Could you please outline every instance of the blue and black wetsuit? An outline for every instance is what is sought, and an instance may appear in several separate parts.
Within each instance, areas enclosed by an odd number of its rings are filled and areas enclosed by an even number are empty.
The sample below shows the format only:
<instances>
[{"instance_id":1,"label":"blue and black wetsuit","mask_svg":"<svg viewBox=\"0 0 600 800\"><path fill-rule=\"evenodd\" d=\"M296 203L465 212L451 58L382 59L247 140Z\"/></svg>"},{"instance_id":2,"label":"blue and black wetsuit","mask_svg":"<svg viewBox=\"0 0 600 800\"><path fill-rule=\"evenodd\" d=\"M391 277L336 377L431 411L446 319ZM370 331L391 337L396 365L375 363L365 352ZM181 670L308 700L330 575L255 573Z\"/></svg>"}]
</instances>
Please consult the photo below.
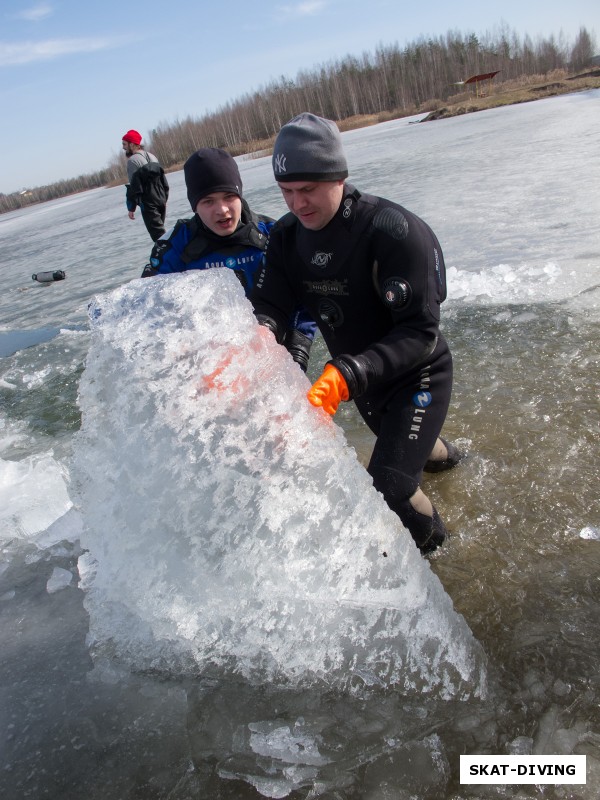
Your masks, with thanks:
<instances>
[{"instance_id":1,"label":"blue and black wetsuit","mask_svg":"<svg viewBox=\"0 0 600 800\"><path fill-rule=\"evenodd\" d=\"M345 378L349 392L365 422L378 437L368 469L375 484L418 542L419 523L408 500L419 487L424 467L440 433L449 405L452 386L452 359L447 343L439 331L440 305L446 297L445 267L441 247L430 227L418 217L390 200L363 194L347 183L341 205L335 216L321 231L307 230L291 213L282 218L272 231L266 258L251 298L259 321L269 326L281 342L288 314L300 302L317 322L332 357L332 362Z\"/></svg>"},{"instance_id":2,"label":"blue and black wetsuit","mask_svg":"<svg viewBox=\"0 0 600 800\"><path fill-rule=\"evenodd\" d=\"M155 243L150 258L142 273L142 277L181 272L193 269L229 268L233 270L241 282L248 298L254 285L256 275L262 263L271 231L275 223L272 218L252 212L243 198L240 224L234 233L225 237L217 235L204 226L198 215L188 219L179 220L171 231ZM294 359L304 371L307 367L311 346L317 329L316 323L302 307L296 304L290 312L285 325L284 344Z\"/></svg>"}]
</instances>

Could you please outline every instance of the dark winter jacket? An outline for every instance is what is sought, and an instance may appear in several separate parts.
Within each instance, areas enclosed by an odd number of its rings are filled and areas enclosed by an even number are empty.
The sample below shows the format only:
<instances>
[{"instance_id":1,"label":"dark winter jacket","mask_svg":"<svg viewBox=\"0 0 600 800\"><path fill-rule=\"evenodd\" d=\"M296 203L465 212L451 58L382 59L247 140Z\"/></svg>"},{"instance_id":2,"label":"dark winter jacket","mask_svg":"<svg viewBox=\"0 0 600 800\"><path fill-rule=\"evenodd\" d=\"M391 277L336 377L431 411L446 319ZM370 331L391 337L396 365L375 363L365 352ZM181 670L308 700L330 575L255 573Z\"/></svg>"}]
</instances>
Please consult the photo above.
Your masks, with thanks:
<instances>
[{"instance_id":1,"label":"dark winter jacket","mask_svg":"<svg viewBox=\"0 0 600 800\"><path fill-rule=\"evenodd\" d=\"M142 155L146 158L144 163L132 172L129 184L126 185L126 204L129 211L135 211L137 206L152 206L162 208L166 205L169 193L169 185L163 169L160 164L153 155L143 151L139 154L135 154L132 158Z\"/></svg>"}]
</instances>

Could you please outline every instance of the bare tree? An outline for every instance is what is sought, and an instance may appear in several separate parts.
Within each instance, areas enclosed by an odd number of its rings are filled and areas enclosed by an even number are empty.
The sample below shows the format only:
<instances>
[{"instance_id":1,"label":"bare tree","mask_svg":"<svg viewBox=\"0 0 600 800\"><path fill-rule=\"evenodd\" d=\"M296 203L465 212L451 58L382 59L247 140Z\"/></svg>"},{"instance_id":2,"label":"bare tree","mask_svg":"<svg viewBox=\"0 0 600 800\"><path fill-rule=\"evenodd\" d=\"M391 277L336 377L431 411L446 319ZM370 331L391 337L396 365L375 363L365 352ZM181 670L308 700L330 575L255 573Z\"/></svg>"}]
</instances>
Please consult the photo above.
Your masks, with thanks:
<instances>
[{"instance_id":1,"label":"bare tree","mask_svg":"<svg viewBox=\"0 0 600 800\"><path fill-rule=\"evenodd\" d=\"M580 30L570 55L570 65L573 70L579 71L590 65L594 52L594 45L591 36L583 26Z\"/></svg>"},{"instance_id":2,"label":"bare tree","mask_svg":"<svg viewBox=\"0 0 600 800\"><path fill-rule=\"evenodd\" d=\"M374 53L365 52L360 56L348 55L342 59L299 72L295 80L283 75L270 83L225 104L213 112L198 118L191 116L169 123L163 120L152 130L147 145L165 168L178 167L199 147L224 147L236 154L250 151L270 140L283 124L299 113L306 110L339 121L359 115L403 115L413 113L427 103L444 101L456 92L456 83L474 75L499 70L504 80L526 76L547 74L557 69L579 71L590 63L596 45L592 37L583 26L571 48L562 33L534 43L528 35L522 40L504 24L500 30L480 36L451 31L444 37L419 39L400 48L398 44L377 46ZM104 170L53 184L7 195L0 194L0 213L68 194L112 183L126 182L125 159L120 154L113 157Z\"/></svg>"}]
</instances>

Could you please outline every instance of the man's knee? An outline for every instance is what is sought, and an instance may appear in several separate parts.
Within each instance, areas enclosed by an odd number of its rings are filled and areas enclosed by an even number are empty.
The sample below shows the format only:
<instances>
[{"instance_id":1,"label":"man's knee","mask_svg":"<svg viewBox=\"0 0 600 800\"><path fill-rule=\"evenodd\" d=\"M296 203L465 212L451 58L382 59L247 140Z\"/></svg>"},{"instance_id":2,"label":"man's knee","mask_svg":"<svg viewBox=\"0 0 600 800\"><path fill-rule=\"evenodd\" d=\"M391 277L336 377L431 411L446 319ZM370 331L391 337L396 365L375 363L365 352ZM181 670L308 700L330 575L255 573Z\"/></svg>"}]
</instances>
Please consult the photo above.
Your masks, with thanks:
<instances>
[{"instance_id":1,"label":"man's knee","mask_svg":"<svg viewBox=\"0 0 600 800\"><path fill-rule=\"evenodd\" d=\"M399 514L398 508L409 502L409 498L416 492L419 487L418 481L413 477L395 468L387 466L381 466L371 463L368 470L372 477L374 486L378 491L382 493L388 504L394 511Z\"/></svg>"},{"instance_id":2,"label":"man's knee","mask_svg":"<svg viewBox=\"0 0 600 800\"><path fill-rule=\"evenodd\" d=\"M424 553L431 552L441 545L447 536L446 528L437 511L433 507L433 517L416 510L410 500L419 488L418 481L409 475L390 467L379 467L370 465L369 471L372 476L374 487L383 494L385 500L390 509L396 513L404 526L410 533L418 548Z\"/></svg>"}]
</instances>

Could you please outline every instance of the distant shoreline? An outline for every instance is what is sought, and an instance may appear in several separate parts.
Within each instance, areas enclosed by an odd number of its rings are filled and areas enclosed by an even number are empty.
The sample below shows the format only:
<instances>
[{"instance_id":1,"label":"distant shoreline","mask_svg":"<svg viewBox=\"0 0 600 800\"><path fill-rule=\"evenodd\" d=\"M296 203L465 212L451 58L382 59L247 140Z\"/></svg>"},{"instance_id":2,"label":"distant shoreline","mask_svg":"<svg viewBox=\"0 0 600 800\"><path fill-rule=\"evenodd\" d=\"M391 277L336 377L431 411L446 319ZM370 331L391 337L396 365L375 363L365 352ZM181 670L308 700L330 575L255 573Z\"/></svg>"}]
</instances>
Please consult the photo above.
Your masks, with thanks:
<instances>
[{"instance_id":1,"label":"distant shoreline","mask_svg":"<svg viewBox=\"0 0 600 800\"><path fill-rule=\"evenodd\" d=\"M341 132L367 127L384 122L416 115L427 114L418 123L434 121L484 110L533 101L550 97L600 88L600 68L593 67L576 75L566 76L562 69L549 74L544 81L527 76L514 80L496 83L493 79L472 85L475 89L464 85L462 91L448 98L446 102L434 99L422 103L420 107L408 109L404 111L397 110L365 115L359 115L336 121ZM245 142L227 148L233 156L244 156L250 159L271 155L275 140L275 136L261 141ZM87 186L50 198L55 199L72 196L90 190ZM124 181L120 178L93 188L110 188L123 185ZM165 167L165 173L181 171L184 165L184 161ZM48 200L36 200L22 207L29 207ZM0 214L17 209L5 209Z\"/></svg>"},{"instance_id":2,"label":"distant shoreline","mask_svg":"<svg viewBox=\"0 0 600 800\"><path fill-rule=\"evenodd\" d=\"M342 132L371 126L383 122L423 113L428 113L419 123L438 120L494 108L534 101L550 97L600 88L600 68L595 68L577 75L543 82L528 82L527 77L521 81L509 81L497 84L484 83L479 94L470 89L449 99L453 102L432 101L424 104L423 111L413 111L405 115L390 112L373 115L361 115L337 121L337 125ZM270 139L252 143L256 146L251 150L244 149L244 144L231 153L235 156L243 155L253 158L271 155L275 137ZM183 162L168 167L164 172L175 172L183 169Z\"/></svg>"}]
</instances>

